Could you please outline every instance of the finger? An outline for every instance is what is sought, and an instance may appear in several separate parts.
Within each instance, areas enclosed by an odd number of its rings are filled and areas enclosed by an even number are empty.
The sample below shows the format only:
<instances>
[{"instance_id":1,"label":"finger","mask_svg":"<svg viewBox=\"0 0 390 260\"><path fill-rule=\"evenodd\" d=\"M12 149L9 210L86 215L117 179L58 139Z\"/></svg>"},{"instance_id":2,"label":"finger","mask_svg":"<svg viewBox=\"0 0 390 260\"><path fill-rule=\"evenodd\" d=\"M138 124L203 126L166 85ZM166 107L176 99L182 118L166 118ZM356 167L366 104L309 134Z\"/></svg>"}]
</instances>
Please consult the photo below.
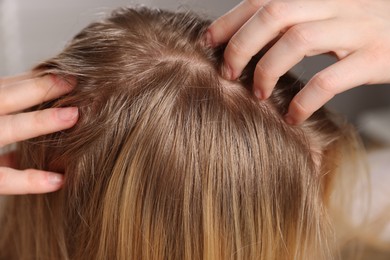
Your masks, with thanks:
<instances>
[{"instance_id":1,"label":"finger","mask_svg":"<svg viewBox=\"0 0 390 260\"><path fill-rule=\"evenodd\" d=\"M78 118L78 109L74 107L67 108L54 108L38 111L0 117L0 125L2 126L0 129L0 147L4 146L8 144L58 131L72 127L76 122Z\"/></svg>"},{"instance_id":2,"label":"finger","mask_svg":"<svg viewBox=\"0 0 390 260\"><path fill-rule=\"evenodd\" d=\"M224 61L223 76L228 79L236 79L240 74L251 58L263 48L266 44L279 35L280 32L293 25L306 22L328 19L333 17L334 9L331 2L305 1L272 1L262 7L230 40L225 50L224 57Z\"/></svg>"},{"instance_id":3,"label":"finger","mask_svg":"<svg viewBox=\"0 0 390 260\"><path fill-rule=\"evenodd\" d=\"M9 79L4 81L12 84L3 84L0 90L0 114L2 115L22 110L32 106L58 97L71 91L75 83L73 79L62 79L58 76L52 75L46 75L46 76L18 81L14 79Z\"/></svg>"},{"instance_id":4,"label":"finger","mask_svg":"<svg viewBox=\"0 0 390 260\"><path fill-rule=\"evenodd\" d=\"M63 175L55 173L31 169L21 171L10 168L0 167L0 194L3 195L20 194L43 193L52 192L58 190L62 186L63 182Z\"/></svg>"},{"instance_id":5,"label":"finger","mask_svg":"<svg viewBox=\"0 0 390 260\"><path fill-rule=\"evenodd\" d=\"M357 52L334 64L315 75L299 93L294 97L289 106L289 110L285 117L286 122L290 124L300 124L337 94L354 87L365 84L370 81L371 75L375 75L375 68L371 68L366 64L370 64L370 54L363 54Z\"/></svg>"},{"instance_id":6,"label":"finger","mask_svg":"<svg viewBox=\"0 0 390 260\"><path fill-rule=\"evenodd\" d=\"M32 72L29 72L15 76L12 76L8 77L0 78L0 88L1 88L7 85L17 83L15 82L26 80L32 78Z\"/></svg>"},{"instance_id":7,"label":"finger","mask_svg":"<svg viewBox=\"0 0 390 260\"><path fill-rule=\"evenodd\" d=\"M208 44L212 46L216 46L220 44L228 41L239 29L265 2L270 0L244 0L239 4L227 13L216 20L209 26L207 40Z\"/></svg>"},{"instance_id":8,"label":"finger","mask_svg":"<svg viewBox=\"0 0 390 260\"><path fill-rule=\"evenodd\" d=\"M306 56L311 56L329 52L346 53L351 50L354 41L348 32L353 29L353 25L341 23L337 20L333 19L328 21L318 21L298 24L290 28L268 51L257 64L254 75L254 92L257 97L261 99L265 99L269 97L279 78L290 70L294 66L300 62Z\"/></svg>"}]
</instances>

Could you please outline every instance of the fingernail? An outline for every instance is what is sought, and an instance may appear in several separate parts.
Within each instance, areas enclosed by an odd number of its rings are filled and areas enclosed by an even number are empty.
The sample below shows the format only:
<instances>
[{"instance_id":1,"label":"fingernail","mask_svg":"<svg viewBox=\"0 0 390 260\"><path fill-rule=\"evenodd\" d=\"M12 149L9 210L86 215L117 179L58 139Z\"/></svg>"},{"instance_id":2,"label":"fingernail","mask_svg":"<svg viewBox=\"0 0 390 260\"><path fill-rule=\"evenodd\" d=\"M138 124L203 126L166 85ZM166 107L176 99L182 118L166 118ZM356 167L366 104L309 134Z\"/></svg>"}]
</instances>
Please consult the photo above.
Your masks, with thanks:
<instances>
[{"instance_id":1,"label":"fingernail","mask_svg":"<svg viewBox=\"0 0 390 260\"><path fill-rule=\"evenodd\" d=\"M262 99L263 99L262 95L260 90L256 89L254 92L254 94L257 98L261 100Z\"/></svg>"},{"instance_id":2,"label":"fingernail","mask_svg":"<svg viewBox=\"0 0 390 260\"><path fill-rule=\"evenodd\" d=\"M65 121L72 121L76 118L78 117L78 108L76 107L70 107L66 108L61 108L57 111L59 119Z\"/></svg>"},{"instance_id":3,"label":"fingernail","mask_svg":"<svg viewBox=\"0 0 390 260\"><path fill-rule=\"evenodd\" d=\"M224 78L228 80L232 80L232 71L229 65L225 63L224 62L222 69L222 75Z\"/></svg>"},{"instance_id":4,"label":"fingernail","mask_svg":"<svg viewBox=\"0 0 390 260\"><path fill-rule=\"evenodd\" d=\"M64 178L62 174L50 173L48 176L48 182L53 185L57 186L63 183L64 179Z\"/></svg>"},{"instance_id":5,"label":"fingernail","mask_svg":"<svg viewBox=\"0 0 390 260\"><path fill-rule=\"evenodd\" d=\"M210 32L208 31L207 31L205 36L206 40L206 45L211 47L215 47L214 46L212 39L212 36Z\"/></svg>"},{"instance_id":6,"label":"fingernail","mask_svg":"<svg viewBox=\"0 0 390 260\"><path fill-rule=\"evenodd\" d=\"M291 125L294 125L295 123L294 119L293 119L289 113L288 113L284 116L284 120L287 121L285 122Z\"/></svg>"}]
</instances>

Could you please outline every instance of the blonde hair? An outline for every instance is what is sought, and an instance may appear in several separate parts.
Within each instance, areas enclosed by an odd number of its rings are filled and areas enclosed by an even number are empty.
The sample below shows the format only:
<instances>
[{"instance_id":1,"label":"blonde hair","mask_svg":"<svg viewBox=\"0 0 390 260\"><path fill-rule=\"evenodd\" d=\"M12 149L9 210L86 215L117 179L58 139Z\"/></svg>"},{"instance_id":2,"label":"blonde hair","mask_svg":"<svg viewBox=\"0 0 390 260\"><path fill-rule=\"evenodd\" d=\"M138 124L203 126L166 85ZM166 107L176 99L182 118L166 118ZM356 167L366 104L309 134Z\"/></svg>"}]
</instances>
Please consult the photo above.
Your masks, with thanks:
<instances>
[{"instance_id":1,"label":"blonde hair","mask_svg":"<svg viewBox=\"0 0 390 260\"><path fill-rule=\"evenodd\" d=\"M254 58L238 81L225 81L220 76L223 47L212 49L203 43L203 34L210 22L190 12L180 13L144 8L121 8L104 20L93 23L80 32L60 54L36 67L38 75L52 73L65 77L76 77L77 85L73 92L56 100L44 103L40 108L71 106L79 106L80 120L74 128L21 143L19 150L20 167L43 169L65 173L66 183L62 190L51 194L10 197L2 221L0 244L0 258L9 259L289 259L332 259L334 236L327 208L340 148L350 144L354 137L349 127L334 121L327 111L320 109L302 126L288 126L282 118L292 97L303 86L290 75L283 76L270 99L265 102L258 102L250 92L255 62L261 54Z\"/></svg>"}]
</instances>

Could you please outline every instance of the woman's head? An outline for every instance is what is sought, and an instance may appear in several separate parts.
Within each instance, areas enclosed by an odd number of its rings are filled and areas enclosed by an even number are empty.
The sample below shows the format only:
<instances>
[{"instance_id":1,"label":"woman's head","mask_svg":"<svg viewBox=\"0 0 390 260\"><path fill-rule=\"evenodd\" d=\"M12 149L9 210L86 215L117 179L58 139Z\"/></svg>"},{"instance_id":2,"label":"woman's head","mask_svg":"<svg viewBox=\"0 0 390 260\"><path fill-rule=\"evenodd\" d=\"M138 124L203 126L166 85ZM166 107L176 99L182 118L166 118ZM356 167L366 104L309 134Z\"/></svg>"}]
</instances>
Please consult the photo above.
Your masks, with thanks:
<instances>
[{"instance_id":1,"label":"woman's head","mask_svg":"<svg viewBox=\"0 0 390 260\"><path fill-rule=\"evenodd\" d=\"M19 150L21 167L64 172L67 182L61 191L53 194L15 197L7 209L16 217L4 217L5 233L0 244L1 254L18 258L83 259L307 259L315 256L329 258L331 231L326 209L330 176L336 166L337 161L329 159L336 154L341 142L348 137L348 131L332 121L324 110L320 110L301 127L288 126L282 118L292 97L299 89L299 83L287 75L282 78L271 98L259 103L249 90L252 82L253 64L249 64L239 81L225 81L219 76L223 47L213 49L205 45L202 39L209 22L189 13L179 13L143 8L124 8L116 11L109 18L92 24L80 32L60 54L36 67L37 75L52 73L66 78L75 77L78 84L72 93L53 101L44 103L40 108L52 107L77 106L80 112L79 123L70 130L38 138L22 143Z\"/></svg>"}]
</instances>

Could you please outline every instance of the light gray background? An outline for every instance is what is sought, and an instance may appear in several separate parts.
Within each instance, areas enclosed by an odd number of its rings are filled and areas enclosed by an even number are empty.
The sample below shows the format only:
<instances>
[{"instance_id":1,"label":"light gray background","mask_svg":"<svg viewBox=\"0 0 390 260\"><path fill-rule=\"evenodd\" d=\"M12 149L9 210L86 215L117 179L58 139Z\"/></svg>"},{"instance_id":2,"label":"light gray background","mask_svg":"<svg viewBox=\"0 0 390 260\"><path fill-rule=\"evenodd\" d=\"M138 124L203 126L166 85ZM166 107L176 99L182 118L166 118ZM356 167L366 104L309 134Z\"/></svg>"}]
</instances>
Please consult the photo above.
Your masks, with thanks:
<instances>
[{"instance_id":1,"label":"light gray background","mask_svg":"<svg viewBox=\"0 0 390 260\"><path fill-rule=\"evenodd\" d=\"M216 1L198 0L188 0L184 1L170 0L99 0L73 0L61 1L39 0L0 0L0 57L2 62L0 64L0 75L8 75L18 73L26 70L38 62L59 52L67 41L82 28L101 14L109 11L116 7L127 5L142 4L172 9L183 8L190 8L204 13L212 17L217 17L232 8L239 1L235 0L224 0L222 4L216 4Z\"/></svg>"},{"instance_id":2,"label":"light gray background","mask_svg":"<svg viewBox=\"0 0 390 260\"><path fill-rule=\"evenodd\" d=\"M146 5L172 9L183 8L191 8L215 18L223 14L237 4L240 0L187 0L183 1L175 0L140 0L136 1L116 0L73 0L61 1L39 0L0 0L0 76L13 75L27 70L40 61L54 55L61 50L65 43L77 32L100 14L119 6L142 3ZM359 118L362 111L369 112L376 109L390 106L390 86L370 86L357 88L337 96L327 106L344 114L355 122ZM305 60L295 68L295 72L303 79L308 79L322 68L334 62L331 58L323 56ZM390 120L390 114L385 120Z\"/></svg>"}]
</instances>

